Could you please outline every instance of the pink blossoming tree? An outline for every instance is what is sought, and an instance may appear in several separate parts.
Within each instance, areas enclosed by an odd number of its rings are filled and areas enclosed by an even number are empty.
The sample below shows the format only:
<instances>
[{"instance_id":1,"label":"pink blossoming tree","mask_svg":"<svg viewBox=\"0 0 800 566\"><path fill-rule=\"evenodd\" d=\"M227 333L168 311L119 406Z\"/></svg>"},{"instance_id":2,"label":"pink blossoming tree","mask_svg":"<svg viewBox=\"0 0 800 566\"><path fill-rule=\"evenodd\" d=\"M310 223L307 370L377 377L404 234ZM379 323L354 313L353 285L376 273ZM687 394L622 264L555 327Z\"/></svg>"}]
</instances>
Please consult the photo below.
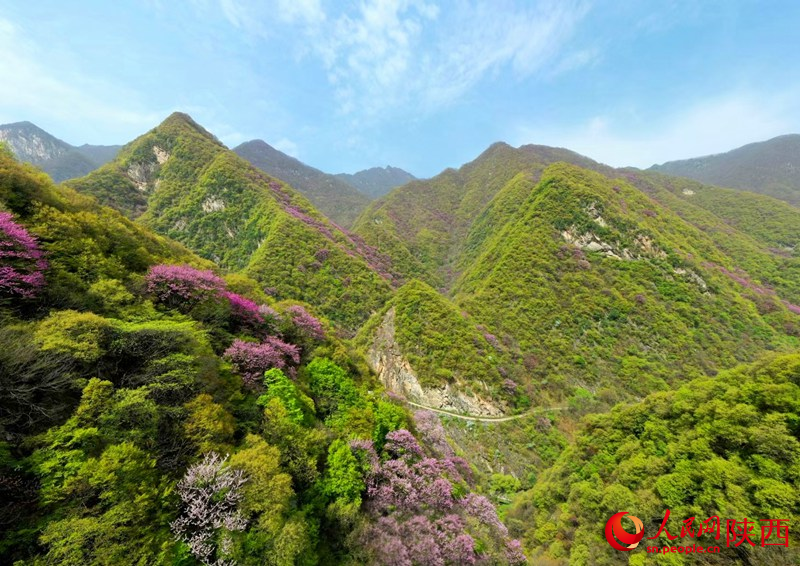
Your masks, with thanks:
<instances>
[{"instance_id":1,"label":"pink blossoming tree","mask_svg":"<svg viewBox=\"0 0 800 566\"><path fill-rule=\"evenodd\" d=\"M0 212L0 295L13 295L26 298L30 298L36 296L45 283L43 271L47 269L48 264L36 240L24 227L13 221L12 214L5 212Z\"/></svg>"},{"instance_id":2,"label":"pink blossoming tree","mask_svg":"<svg viewBox=\"0 0 800 566\"><path fill-rule=\"evenodd\" d=\"M264 374L267 370L274 368L283 370L299 363L300 359L300 347L284 342L276 337L268 336L261 343L247 342L236 339L224 353L224 357L231 361L235 369L242 377L245 385L251 389L257 389L262 386Z\"/></svg>"}]
</instances>

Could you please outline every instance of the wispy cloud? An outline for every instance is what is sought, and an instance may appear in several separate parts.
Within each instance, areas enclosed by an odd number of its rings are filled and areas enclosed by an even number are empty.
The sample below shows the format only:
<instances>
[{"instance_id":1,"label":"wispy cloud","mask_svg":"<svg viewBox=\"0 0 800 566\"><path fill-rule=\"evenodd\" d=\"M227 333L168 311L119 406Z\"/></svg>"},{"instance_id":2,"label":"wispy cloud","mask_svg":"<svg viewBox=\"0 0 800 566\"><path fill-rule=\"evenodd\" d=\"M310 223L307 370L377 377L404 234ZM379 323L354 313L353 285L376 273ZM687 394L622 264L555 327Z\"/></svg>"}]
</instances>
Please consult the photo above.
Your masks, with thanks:
<instances>
[{"instance_id":1,"label":"wispy cloud","mask_svg":"<svg viewBox=\"0 0 800 566\"><path fill-rule=\"evenodd\" d=\"M101 81L65 67L54 69L44 62L57 60L26 40L24 32L8 20L0 19L0 72L0 121L17 120L37 116L56 123L101 123L114 126L126 136L146 130L165 115L138 109L137 95L118 86ZM90 139L68 140L75 143L95 140Z\"/></svg>"},{"instance_id":2,"label":"wispy cloud","mask_svg":"<svg viewBox=\"0 0 800 566\"><path fill-rule=\"evenodd\" d=\"M780 93L735 92L703 99L688 107L654 119L643 128L641 119L630 113L627 118L610 116L596 116L574 129L522 127L514 137L515 144L537 143L567 147L609 165L647 167L657 163L723 152L745 144L800 130L800 85Z\"/></svg>"},{"instance_id":3,"label":"wispy cloud","mask_svg":"<svg viewBox=\"0 0 800 566\"><path fill-rule=\"evenodd\" d=\"M292 35L303 43L305 55L318 58L325 67L340 113L356 120L372 120L390 112L415 114L439 109L457 101L482 80L506 68L520 80L550 67L566 72L590 63L597 54L581 50L564 59L562 55L578 24L590 10L588 0L544 0L537 2L461 1L444 5L428 0L362 0L356 8L335 14L327 13L317 0L258 2L251 0L220 0L223 11L232 24L245 31L264 35L265 22L279 20L295 25L299 33Z\"/></svg>"}]
</instances>

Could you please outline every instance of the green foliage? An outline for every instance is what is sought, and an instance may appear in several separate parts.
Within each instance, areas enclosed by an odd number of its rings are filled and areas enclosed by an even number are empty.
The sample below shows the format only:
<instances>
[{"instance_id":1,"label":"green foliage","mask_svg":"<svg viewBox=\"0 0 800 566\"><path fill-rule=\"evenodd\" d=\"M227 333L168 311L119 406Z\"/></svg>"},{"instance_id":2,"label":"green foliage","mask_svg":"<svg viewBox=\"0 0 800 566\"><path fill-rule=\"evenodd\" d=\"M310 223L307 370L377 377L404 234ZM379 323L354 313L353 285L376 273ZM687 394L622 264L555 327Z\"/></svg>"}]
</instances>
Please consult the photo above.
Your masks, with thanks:
<instances>
[{"instance_id":1,"label":"green foliage","mask_svg":"<svg viewBox=\"0 0 800 566\"><path fill-rule=\"evenodd\" d=\"M285 410L288 418L294 423L301 424L308 421L308 417L314 414L313 402L300 392L294 384L280 369L272 368L265 373L264 382L267 387L267 393L259 397L258 404L268 407L270 400L277 399Z\"/></svg>"},{"instance_id":2,"label":"green foliage","mask_svg":"<svg viewBox=\"0 0 800 566\"><path fill-rule=\"evenodd\" d=\"M670 392L652 394L637 404L617 407L610 413L588 417L573 447L564 452L552 468L540 477L533 489L523 495L509 515L511 524L523 529L528 548L540 548L542 559L559 551L553 541L566 540L571 562L584 552L577 543L593 532L598 533L611 515L623 509L643 519L647 536L654 536L667 508L672 512L668 532L679 535L682 520L696 516L695 524L715 515L724 521L781 517L794 522L800 513L799 487L800 453L796 413L800 405L800 355L770 358L709 377L693 380ZM590 547L590 561L608 561L613 551L605 543ZM720 558L736 560L733 549L724 548ZM794 549L779 549L797 560ZM753 552L751 560L759 560L758 552ZM556 529L546 535L548 524ZM759 559L769 561L769 554Z\"/></svg>"},{"instance_id":3,"label":"green foliage","mask_svg":"<svg viewBox=\"0 0 800 566\"><path fill-rule=\"evenodd\" d=\"M338 410L344 410L356 404L359 400L359 395L354 382L343 369L327 358L316 358L310 362L306 368L306 372L312 394L316 401L319 412L325 416L329 415Z\"/></svg>"},{"instance_id":4,"label":"green foliage","mask_svg":"<svg viewBox=\"0 0 800 566\"><path fill-rule=\"evenodd\" d=\"M240 450L233 455L230 460L231 467L243 469L249 478L244 487L244 499L242 503L242 510L263 535L272 539L272 544L285 525L286 517L291 508L291 501L294 494L291 485L291 477L280 469L280 454L277 448L266 443L262 438L252 434L247 436Z\"/></svg>"},{"instance_id":5,"label":"green foliage","mask_svg":"<svg viewBox=\"0 0 800 566\"><path fill-rule=\"evenodd\" d=\"M93 313L81 313L73 311L62 311L51 315L39 325L35 337L43 351L51 350L55 352L68 355L80 362L89 363L95 362L105 354L110 335L111 323L107 320Z\"/></svg>"},{"instance_id":6,"label":"green foliage","mask_svg":"<svg viewBox=\"0 0 800 566\"><path fill-rule=\"evenodd\" d=\"M233 439L234 425L234 419L225 409L222 405L215 403L209 394L204 393L199 395L185 406L189 413L184 425L186 437L195 444L199 453L215 452L224 454L230 452Z\"/></svg>"},{"instance_id":7,"label":"green foliage","mask_svg":"<svg viewBox=\"0 0 800 566\"><path fill-rule=\"evenodd\" d=\"M348 444L338 439L329 446L325 475L322 481L322 490L324 494L333 500L341 500L346 503L356 502L360 504L361 494L365 488L362 471L357 460Z\"/></svg>"},{"instance_id":8,"label":"green foliage","mask_svg":"<svg viewBox=\"0 0 800 566\"><path fill-rule=\"evenodd\" d=\"M413 280L398 290L382 311L373 316L362 329L357 339L364 349L373 348L391 348L395 342L416 373L422 386L437 387L454 384L464 389L472 388L478 392L488 387L497 398L505 394L499 389L503 378L501 373L503 365L510 367L510 356L506 349L489 333L483 332L453 304L425 283Z\"/></svg>"}]
</instances>

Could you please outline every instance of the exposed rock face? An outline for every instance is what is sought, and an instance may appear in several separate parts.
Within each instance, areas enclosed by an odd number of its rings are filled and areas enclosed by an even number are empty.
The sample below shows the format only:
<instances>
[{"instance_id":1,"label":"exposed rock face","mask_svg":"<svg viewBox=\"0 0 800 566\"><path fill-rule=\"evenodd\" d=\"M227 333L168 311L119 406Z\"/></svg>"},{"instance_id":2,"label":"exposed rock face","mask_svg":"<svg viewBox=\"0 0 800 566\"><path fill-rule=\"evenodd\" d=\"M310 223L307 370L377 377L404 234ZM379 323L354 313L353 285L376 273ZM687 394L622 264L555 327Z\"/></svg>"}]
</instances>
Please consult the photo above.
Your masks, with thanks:
<instances>
[{"instance_id":1,"label":"exposed rock face","mask_svg":"<svg viewBox=\"0 0 800 566\"><path fill-rule=\"evenodd\" d=\"M204 212L208 213L225 210L226 206L224 200L218 197L214 196L209 196L201 205Z\"/></svg>"},{"instance_id":2,"label":"exposed rock face","mask_svg":"<svg viewBox=\"0 0 800 566\"><path fill-rule=\"evenodd\" d=\"M59 144L57 140L53 140L34 132L24 136L12 131L0 130L0 141L4 141L8 143L17 157L22 160L37 163L50 159L54 159L64 155L69 152L69 147L64 144Z\"/></svg>"},{"instance_id":3,"label":"exposed rock face","mask_svg":"<svg viewBox=\"0 0 800 566\"><path fill-rule=\"evenodd\" d=\"M152 179L156 169L156 163L134 163L129 166L126 172L128 177L133 181L139 191L143 192L147 192L148 188L148 184Z\"/></svg>"},{"instance_id":4,"label":"exposed rock face","mask_svg":"<svg viewBox=\"0 0 800 566\"><path fill-rule=\"evenodd\" d=\"M387 389L412 401L426 406L459 413L484 416L502 416L504 411L489 401L480 397L470 395L458 390L457 385L446 384L441 387L428 388L421 385L414 370L402 353L400 346L395 339L395 309L391 308L386 314L376 333L374 340L368 352L368 363Z\"/></svg>"},{"instance_id":5,"label":"exposed rock face","mask_svg":"<svg viewBox=\"0 0 800 566\"><path fill-rule=\"evenodd\" d=\"M169 159L170 155L168 152L162 149L155 145L153 148L154 155L155 155L159 165L162 165Z\"/></svg>"}]
</instances>

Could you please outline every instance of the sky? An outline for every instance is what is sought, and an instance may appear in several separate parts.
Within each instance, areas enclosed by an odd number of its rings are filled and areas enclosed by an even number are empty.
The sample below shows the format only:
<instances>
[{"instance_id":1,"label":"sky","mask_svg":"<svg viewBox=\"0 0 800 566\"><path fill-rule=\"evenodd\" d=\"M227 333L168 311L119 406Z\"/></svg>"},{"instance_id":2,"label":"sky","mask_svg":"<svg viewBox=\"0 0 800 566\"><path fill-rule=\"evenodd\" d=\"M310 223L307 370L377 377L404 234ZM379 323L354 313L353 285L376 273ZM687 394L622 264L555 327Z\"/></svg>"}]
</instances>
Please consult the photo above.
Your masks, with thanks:
<instances>
[{"instance_id":1,"label":"sky","mask_svg":"<svg viewBox=\"0 0 800 566\"><path fill-rule=\"evenodd\" d=\"M28 120L69 143L122 144L147 131L175 110L186 112L230 147L256 137L328 173L351 172L374 166L394 165L423 178L472 160L496 140L516 146L530 143L566 147L610 165L647 167L655 163L721 152L749 143L800 130L800 6L796 0L571 0L513 1L357 0L83 0L0 1L0 123Z\"/></svg>"}]
</instances>

